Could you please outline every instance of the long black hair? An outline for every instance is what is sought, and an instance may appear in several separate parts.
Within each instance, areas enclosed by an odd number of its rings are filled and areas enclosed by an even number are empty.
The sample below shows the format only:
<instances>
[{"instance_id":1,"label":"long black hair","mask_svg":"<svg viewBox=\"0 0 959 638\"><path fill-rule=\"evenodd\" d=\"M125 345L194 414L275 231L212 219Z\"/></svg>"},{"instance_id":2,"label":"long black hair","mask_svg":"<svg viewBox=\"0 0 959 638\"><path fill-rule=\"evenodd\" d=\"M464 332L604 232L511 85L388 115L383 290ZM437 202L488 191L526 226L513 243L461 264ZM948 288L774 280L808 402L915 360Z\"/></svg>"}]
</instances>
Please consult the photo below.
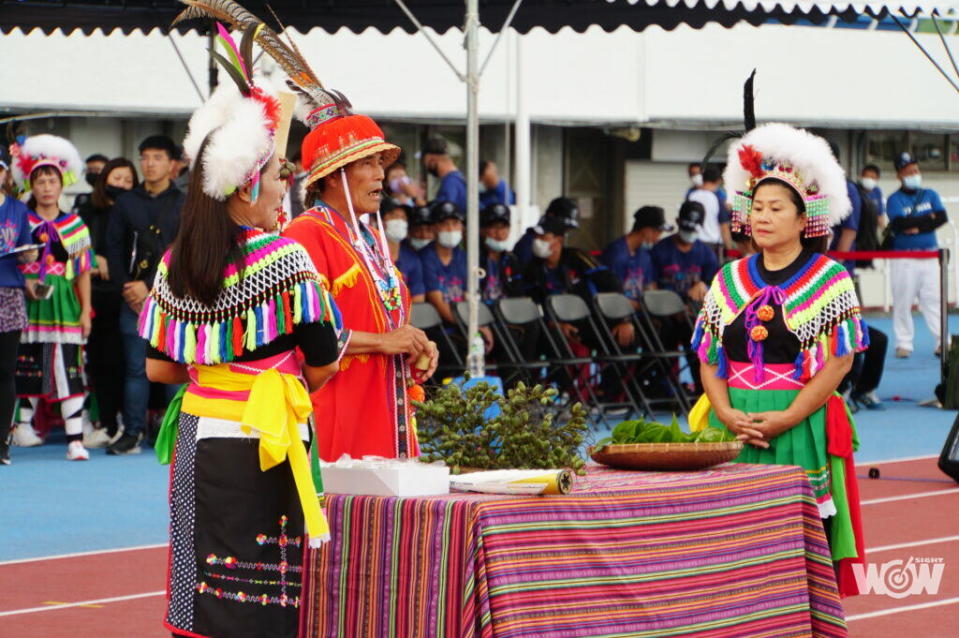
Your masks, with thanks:
<instances>
[{"instance_id":1,"label":"long black hair","mask_svg":"<svg viewBox=\"0 0 959 638\"><path fill-rule=\"evenodd\" d=\"M782 180L774 178L764 180L753 189L753 196L762 186L775 184L784 187L789 194L792 203L796 206L798 215L806 214L806 207L803 199L794 187ZM829 236L819 237L807 237L803 234L800 241L804 250L825 254L828 250L829 242ZM759 251L759 247L753 242L754 248Z\"/></svg>"},{"instance_id":2,"label":"long black hair","mask_svg":"<svg viewBox=\"0 0 959 638\"><path fill-rule=\"evenodd\" d=\"M225 201L214 200L203 192L204 171L203 156L210 137L207 137L201 145L192 171L187 198L182 210L179 232L173 243L168 275L168 282L173 293L179 297L191 296L207 306L213 306L223 287L223 272L230 263L235 264L241 275L245 264L245 255L239 243L239 236L242 229L230 217Z\"/></svg>"}]
</instances>

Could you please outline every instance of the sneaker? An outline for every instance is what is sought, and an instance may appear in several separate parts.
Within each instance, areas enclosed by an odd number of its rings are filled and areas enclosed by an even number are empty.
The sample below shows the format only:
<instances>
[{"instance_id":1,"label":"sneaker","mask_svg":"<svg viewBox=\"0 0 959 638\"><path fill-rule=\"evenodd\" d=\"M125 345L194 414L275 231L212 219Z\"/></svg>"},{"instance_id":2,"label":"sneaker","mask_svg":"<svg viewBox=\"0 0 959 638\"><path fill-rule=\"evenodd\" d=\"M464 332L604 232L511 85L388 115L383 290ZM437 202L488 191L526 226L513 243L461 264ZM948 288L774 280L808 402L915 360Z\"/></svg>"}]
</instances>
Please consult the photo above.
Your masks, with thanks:
<instances>
[{"instance_id":1,"label":"sneaker","mask_svg":"<svg viewBox=\"0 0 959 638\"><path fill-rule=\"evenodd\" d=\"M33 447L42 445L44 441L36 432L29 423L22 423L15 426L12 435L12 444L19 447Z\"/></svg>"},{"instance_id":2,"label":"sneaker","mask_svg":"<svg viewBox=\"0 0 959 638\"><path fill-rule=\"evenodd\" d=\"M91 429L89 430L85 430L83 436L83 446L89 449L93 449L104 448L111 444L111 437L109 436L104 428Z\"/></svg>"},{"instance_id":3,"label":"sneaker","mask_svg":"<svg viewBox=\"0 0 959 638\"><path fill-rule=\"evenodd\" d=\"M110 455L116 455L137 454L141 452L138 435L124 433L116 442L107 447L106 453Z\"/></svg>"},{"instance_id":4,"label":"sneaker","mask_svg":"<svg viewBox=\"0 0 959 638\"><path fill-rule=\"evenodd\" d=\"M76 461L82 461L89 460L89 453L83 445L82 441L71 441L68 445L66 457L67 460Z\"/></svg>"},{"instance_id":5,"label":"sneaker","mask_svg":"<svg viewBox=\"0 0 959 638\"><path fill-rule=\"evenodd\" d=\"M11 465L10 453L9 444L5 442L0 443L0 465Z\"/></svg>"},{"instance_id":6,"label":"sneaker","mask_svg":"<svg viewBox=\"0 0 959 638\"><path fill-rule=\"evenodd\" d=\"M895 353L895 357L900 359L909 358L911 354L911 351L903 348L896 348Z\"/></svg>"},{"instance_id":7,"label":"sneaker","mask_svg":"<svg viewBox=\"0 0 959 638\"><path fill-rule=\"evenodd\" d=\"M851 398L853 402L869 410L884 410L885 408L881 401L875 393L875 390L867 393L852 393Z\"/></svg>"}]
</instances>

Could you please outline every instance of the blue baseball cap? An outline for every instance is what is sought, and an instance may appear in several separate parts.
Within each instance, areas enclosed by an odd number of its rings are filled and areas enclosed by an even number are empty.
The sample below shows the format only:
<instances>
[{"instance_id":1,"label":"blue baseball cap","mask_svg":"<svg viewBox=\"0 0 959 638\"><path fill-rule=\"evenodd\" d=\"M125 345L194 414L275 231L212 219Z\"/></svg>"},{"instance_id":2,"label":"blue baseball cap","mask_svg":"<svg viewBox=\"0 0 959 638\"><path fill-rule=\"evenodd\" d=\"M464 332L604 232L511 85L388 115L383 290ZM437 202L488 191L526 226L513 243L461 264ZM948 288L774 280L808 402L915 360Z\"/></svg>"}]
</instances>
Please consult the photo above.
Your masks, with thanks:
<instances>
[{"instance_id":1,"label":"blue baseball cap","mask_svg":"<svg viewBox=\"0 0 959 638\"><path fill-rule=\"evenodd\" d=\"M905 151L899 153L894 159L894 166L897 171L901 170L907 166L918 163L914 156L910 153Z\"/></svg>"}]
</instances>

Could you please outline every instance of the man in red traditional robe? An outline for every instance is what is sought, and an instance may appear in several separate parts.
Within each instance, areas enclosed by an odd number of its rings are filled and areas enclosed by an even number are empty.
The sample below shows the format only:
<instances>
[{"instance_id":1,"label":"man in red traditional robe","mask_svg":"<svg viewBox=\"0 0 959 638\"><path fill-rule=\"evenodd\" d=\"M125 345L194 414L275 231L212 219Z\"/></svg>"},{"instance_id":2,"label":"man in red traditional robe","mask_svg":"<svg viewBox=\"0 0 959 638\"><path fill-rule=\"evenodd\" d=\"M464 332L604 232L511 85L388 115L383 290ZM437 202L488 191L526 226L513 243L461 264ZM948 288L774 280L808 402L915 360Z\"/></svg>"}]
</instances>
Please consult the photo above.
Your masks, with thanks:
<instances>
[{"instance_id":1,"label":"man in red traditional robe","mask_svg":"<svg viewBox=\"0 0 959 638\"><path fill-rule=\"evenodd\" d=\"M374 230L360 221L361 214L377 215L385 170L398 156L399 148L385 141L379 128L369 117L353 114L341 104L330 104L314 110L307 119L312 129L302 144L303 165L309 168L305 206L310 208L289 225L283 234L305 246L341 312L349 343L337 375L312 396L320 457L333 462L345 453L356 459L368 454L390 458L416 457L419 453L410 395L420 390L414 386L429 378L436 368L438 352L423 332L409 325L410 296L403 279L391 260L382 229Z\"/></svg>"}]
</instances>

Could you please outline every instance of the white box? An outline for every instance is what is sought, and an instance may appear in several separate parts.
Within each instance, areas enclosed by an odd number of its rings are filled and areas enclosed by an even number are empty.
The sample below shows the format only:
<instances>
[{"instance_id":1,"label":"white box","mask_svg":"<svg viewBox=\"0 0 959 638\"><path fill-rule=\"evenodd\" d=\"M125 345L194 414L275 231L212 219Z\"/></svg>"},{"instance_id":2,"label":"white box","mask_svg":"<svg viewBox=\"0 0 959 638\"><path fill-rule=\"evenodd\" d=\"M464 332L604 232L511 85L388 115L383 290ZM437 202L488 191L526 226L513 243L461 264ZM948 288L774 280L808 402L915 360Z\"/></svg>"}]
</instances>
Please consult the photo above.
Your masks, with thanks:
<instances>
[{"instance_id":1,"label":"white box","mask_svg":"<svg viewBox=\"0 0 959 638\"><path fill-rule=\"evenodd\" d=\"M321 469L325 493L336 494L413 497L420 496L445 495L449 493L449 467L406 461L389 464L379 461L352 461L348 465L343 463L335 464L321 463Z\"/></svg>"}]
</instances>

